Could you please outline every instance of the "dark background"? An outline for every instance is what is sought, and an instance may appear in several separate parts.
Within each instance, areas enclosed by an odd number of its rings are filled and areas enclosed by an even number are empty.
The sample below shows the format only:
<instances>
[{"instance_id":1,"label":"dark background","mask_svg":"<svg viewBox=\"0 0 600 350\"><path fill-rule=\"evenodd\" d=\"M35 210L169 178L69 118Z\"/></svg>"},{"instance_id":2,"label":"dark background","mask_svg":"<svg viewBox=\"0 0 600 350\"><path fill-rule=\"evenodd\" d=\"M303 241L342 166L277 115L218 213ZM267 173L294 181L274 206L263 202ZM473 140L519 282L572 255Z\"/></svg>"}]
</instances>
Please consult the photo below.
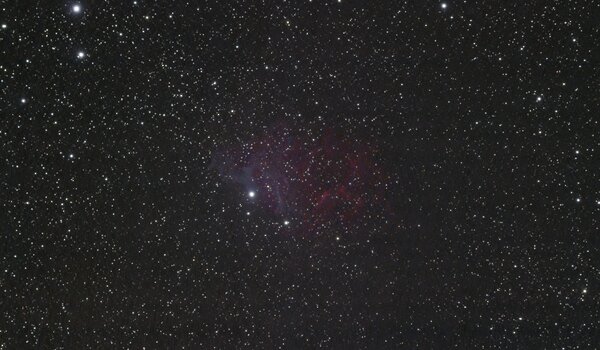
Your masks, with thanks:
<instances>
[{"instance_id":1,"label":"dark background","mask_svg":"<svg viewBox=\"0 0 600 350\"><path fill-rule=\"evenodd\" d=\"M598 58L600 5L591 1L447 1L445 7L437 1L268 1L206 2L80 1L81 13L74 13L70 1L1 1L0 34L0 349L216 348L460 349L592 349L598 344L600 251L599 63ZM332 128L358 144L373 144L374 158L385 171L386 209L375 214L366 210L350 225L338 225L332 217L326 228L305 234L300 221L290 233L281 224L283 217L248 201L246 190L209 166L215 153L227 156L229 150L265 136L282 120L297 134L319 136Z\"/></svg>"}]
</instances>

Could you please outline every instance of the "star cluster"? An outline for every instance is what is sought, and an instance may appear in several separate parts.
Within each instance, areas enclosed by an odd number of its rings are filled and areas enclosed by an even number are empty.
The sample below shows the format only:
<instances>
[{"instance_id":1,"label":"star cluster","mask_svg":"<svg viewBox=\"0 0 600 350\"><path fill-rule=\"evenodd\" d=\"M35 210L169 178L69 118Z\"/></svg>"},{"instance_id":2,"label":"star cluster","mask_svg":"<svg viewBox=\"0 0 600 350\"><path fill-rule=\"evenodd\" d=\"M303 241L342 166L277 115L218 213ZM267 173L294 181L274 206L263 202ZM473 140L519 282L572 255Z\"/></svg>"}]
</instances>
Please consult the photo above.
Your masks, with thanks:
<instances>
[{"instance_id":1,"label":"star cluster","mask_svg":"<svg viewBox=\"0 0 600 350\"><path fill-rule=\"evenodd\" d=\"M0 12L0 224L0 349L451 349L595 349L600 322L600 120L598 116L600 4L590 1L262 1L7 1Z\"/></svg>"}]
</instances>

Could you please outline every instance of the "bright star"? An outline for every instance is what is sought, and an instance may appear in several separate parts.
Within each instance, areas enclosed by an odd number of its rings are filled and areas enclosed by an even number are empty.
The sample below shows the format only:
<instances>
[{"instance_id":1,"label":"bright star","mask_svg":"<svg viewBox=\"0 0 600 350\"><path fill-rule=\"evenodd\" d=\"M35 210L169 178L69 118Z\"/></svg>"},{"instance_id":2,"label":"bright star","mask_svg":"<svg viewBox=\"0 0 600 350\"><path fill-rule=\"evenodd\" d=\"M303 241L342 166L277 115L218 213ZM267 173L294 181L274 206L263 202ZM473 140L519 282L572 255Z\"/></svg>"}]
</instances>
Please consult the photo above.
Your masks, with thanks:
<instances>
[{"instance_id":1,"label":"bright star","mask_svg":"<svg viewBox=\"0 0 600 350\"><path fill-rule=\"evenodd\" d=\"M77 58L81 59L85 57L85 53L83 51L79 51L77 54Z\"/></svg>"},{"instance_id":2,"label":"bright star","mask_svg":"<svg viewBox=\"0 0 600 350\"><path fill-rule=\"evenodd\" d=\"M249 191L248 196L251 198L255 197L256 193L253 191Z\"/></svg>"},{"instance_id":3,"label":"bright star","mask_svg":"<svg viewBox=\"0 0 600 350\"><path fill-rule=\"evenodd\" d=\"M442 9L446 9L447 8L447 4L445 3L441 3L441 7Z\"/></svg>"},{"instance_id":4,"label":"bright star","mask_svg":"<svg viewBox=\"0 0 600 350\"><path fill-rule=\"evenodd\" d=\"M72 11L75 13L80 13L81 11L81 6L78 4L76 4L72 6Z\"/></svg>"}]
</instances>

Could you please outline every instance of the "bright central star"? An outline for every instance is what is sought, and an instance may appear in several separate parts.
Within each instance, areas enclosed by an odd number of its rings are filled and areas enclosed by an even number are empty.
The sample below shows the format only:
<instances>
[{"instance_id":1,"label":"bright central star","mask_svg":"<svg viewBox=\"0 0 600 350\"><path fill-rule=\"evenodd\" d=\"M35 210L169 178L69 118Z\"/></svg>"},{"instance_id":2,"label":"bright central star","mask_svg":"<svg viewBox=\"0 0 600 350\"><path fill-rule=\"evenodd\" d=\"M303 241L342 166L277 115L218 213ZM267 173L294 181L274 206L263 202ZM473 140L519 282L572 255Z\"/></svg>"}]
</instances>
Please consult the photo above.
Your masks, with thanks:
<instances>
[{"instance_id":1,"label":"bright central star","mask_svg":"<svg viewBox=\"0 0 600 350\"><path fill-rule=\"evenodd\" d=\"M253 191L249 191L248 196L251 198L255 197L256 193Z\"/></svg>"}]
</instances>

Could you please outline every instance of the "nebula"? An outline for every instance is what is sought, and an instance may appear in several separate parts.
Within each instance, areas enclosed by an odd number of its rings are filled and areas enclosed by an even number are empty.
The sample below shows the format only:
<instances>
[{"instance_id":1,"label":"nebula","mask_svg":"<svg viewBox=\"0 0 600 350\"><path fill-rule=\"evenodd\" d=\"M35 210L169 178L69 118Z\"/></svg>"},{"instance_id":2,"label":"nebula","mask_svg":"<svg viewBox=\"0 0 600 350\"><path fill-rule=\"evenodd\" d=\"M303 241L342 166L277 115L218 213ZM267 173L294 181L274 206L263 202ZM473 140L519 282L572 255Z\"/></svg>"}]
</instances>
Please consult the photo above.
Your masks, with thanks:
<instances>
[{"instance_id":1,"label":"nebula","mask_svg":"<svg viewBox=\"0 0 600 350\"><path fill-rule=\"evenodd\" d=\"M252 192L255 205L261 206L286 219L301 223L300 227L305 230L316 230L325 225L337 224L354 225L372 209L385 207L385 184L388 179L376 160L377 149L372 141L352 139L341 131L331 128L318 135L313 135L306 131L301 132L281 122L262 133L246 141L220 150L214 153L211 167L230 182L240 184L246 193Z\"/></svg>"}]
</instances>

